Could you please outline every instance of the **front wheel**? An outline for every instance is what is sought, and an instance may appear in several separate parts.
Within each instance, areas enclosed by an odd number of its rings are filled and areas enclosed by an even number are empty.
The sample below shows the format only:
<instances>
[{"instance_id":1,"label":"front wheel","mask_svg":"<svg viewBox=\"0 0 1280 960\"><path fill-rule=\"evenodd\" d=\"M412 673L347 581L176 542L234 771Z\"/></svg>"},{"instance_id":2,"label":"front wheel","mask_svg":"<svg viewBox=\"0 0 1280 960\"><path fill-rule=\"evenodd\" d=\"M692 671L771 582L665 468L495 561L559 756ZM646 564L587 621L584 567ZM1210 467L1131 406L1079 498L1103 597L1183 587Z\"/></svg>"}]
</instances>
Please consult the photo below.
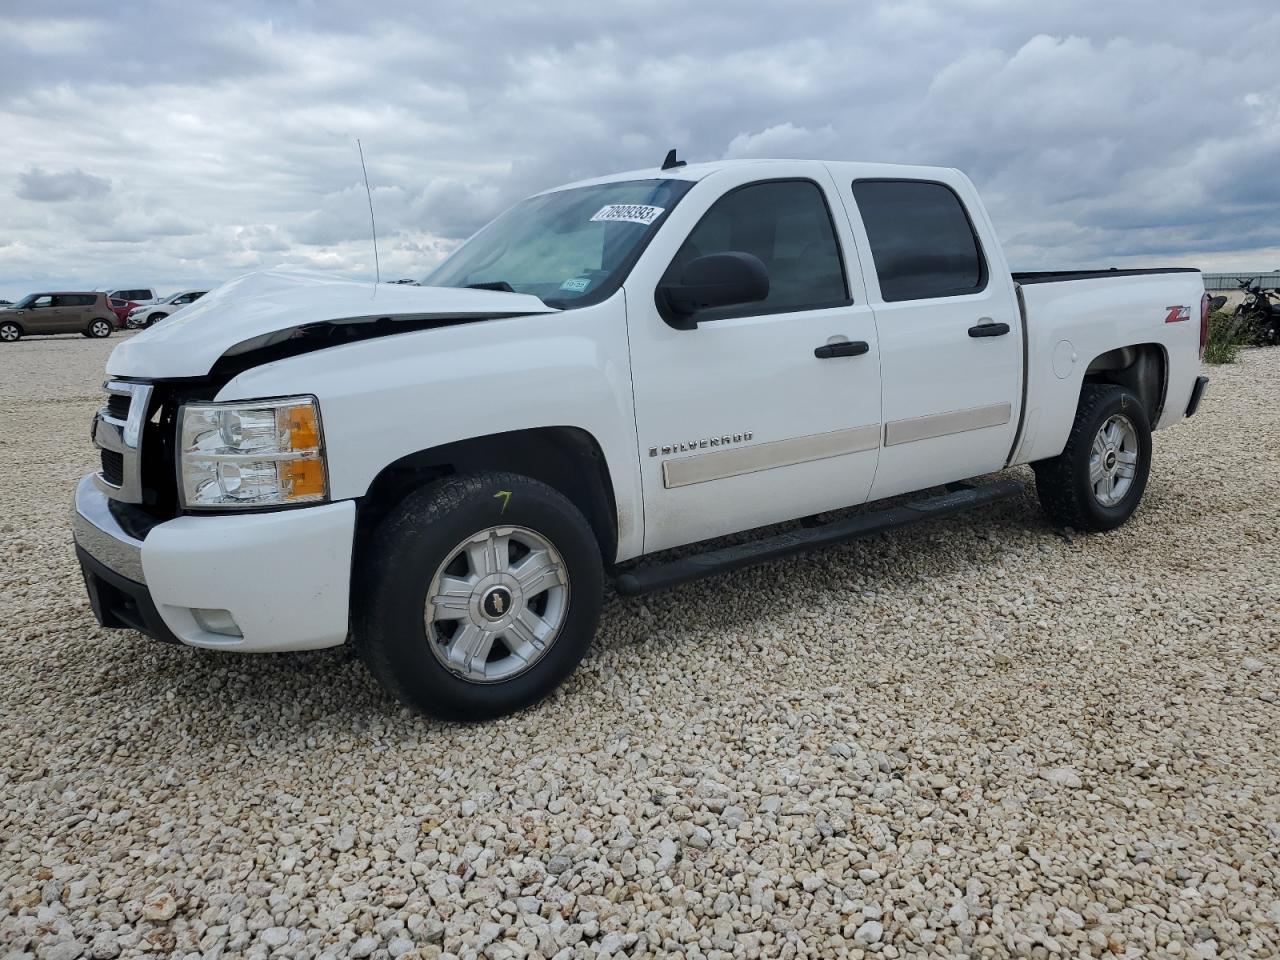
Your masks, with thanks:
<instances>
[{"instance_id":1,"label":"front wheel","mask_svg":"<svg viewBox=\"0 0 1280 960\"><path fill-rule=\"evenodd\" d=\"M149 327L168 316L166 313L154 313L148 317L143 325L145 327Z\"/></svg>"},{"instance_id":2,"label":"front wheel","mask_svg":"<svg viewBox=\"0 0 1280 960\"><path fill-rule=\"evenodd\" d=\"M88 335L93 338L104 338L109 337L112 331L112 324L105 320L99 319L93 321L89 326L88 331Z\"/></svg>"},{"instance_id":3,"label":"front wheel","mask_svg":"<svg viewBox=\"0 0 1280 960\"><path fill-rule=\"evenodd\" d=\"M1079 530L1105 531L1118 527L1128 520L1141 500L1149 474L1152 448L1150 424L1141 402L1131 391L1117 385L1085 384L1066 447L1059 456L1033 464L1038 496L1045 511L1055 523Z\"/></svg>"},{"instance_id":4,"label":"front wheel","mask_svg":"<svg viewBox=\"0 0 1280 960\"><path fill-rule=\"evenodd\" d=\"M0 324L0 342L9 343L18 341L21 337L22 333L21 329L16 323L10 322L4 322Z\"/></svg>"},{"instance_id":5,"label":"front wheel","mask_svg":"<svg viewBox=\"0 0 1280 960\"><path fill-rule=\"evenodd\" d=\"M523 476L487 473L445 480L411 493L379 524L369 543L355 619L355 642L372 673L406 705L446 720L480 720L512 713L543 698L568 677L586 653L597 624L602 601L603 571L599 548L591 527L573 504L551 487Z\"/></svg>"}]
</instances>

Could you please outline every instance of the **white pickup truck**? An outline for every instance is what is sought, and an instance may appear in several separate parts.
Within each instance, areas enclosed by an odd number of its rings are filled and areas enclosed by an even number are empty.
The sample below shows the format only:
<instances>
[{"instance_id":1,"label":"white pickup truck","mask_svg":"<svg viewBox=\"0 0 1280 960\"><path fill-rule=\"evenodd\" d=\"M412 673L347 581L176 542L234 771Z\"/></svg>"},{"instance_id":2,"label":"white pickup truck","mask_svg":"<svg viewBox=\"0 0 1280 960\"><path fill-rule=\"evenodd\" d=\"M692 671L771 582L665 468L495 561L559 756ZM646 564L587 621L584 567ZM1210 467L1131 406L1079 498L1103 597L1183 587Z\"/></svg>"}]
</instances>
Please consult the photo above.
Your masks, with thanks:
<instances>
[{"instance_id":1,"label":"white pickup truck","mask_svg":"<svg viewBox=\"0 0 1280 960\"><path fill-rule=\"evenodd\" d=\"M627 595L985 504L1022 488L1016 481L959 482L1028 463L1051 521L1083 531L1116 528L1138 507L1151 465L1151 432L1194 414L1208 380L1198 375L1206 318L1200 272L1182 269L1012 274L973 184L956 169L813 161L757 161L683 165L670 156L664 166L549 189L516 205L461 246L418 287L262 273L231 282L115 349L93 434L103 465L76 490L73 536L98 621L198 647L259 652L321 648L353 641L377 678L407 704L443 718L490 718L533 703L565 680L586 652L598 621L607 576ZM918 491L927 495L735 544L645 560L664 550Z\"/></svg>"}]
</instances>

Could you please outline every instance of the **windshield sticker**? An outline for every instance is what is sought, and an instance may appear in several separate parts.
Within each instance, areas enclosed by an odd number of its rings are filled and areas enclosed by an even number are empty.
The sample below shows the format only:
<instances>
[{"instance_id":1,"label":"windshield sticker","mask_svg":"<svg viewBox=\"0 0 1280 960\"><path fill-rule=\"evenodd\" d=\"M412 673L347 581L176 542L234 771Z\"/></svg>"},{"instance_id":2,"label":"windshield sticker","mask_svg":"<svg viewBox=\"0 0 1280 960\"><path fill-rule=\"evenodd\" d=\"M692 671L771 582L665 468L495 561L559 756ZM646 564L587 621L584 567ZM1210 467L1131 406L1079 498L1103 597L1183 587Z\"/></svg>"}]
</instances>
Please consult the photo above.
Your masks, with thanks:
<instances>
[{"instance_id":1,"label":"windshield sticker","mask_svg":"<svg viewBox=\"0 0 1280 960\"><path fill-rule=\"evenodd\" d=\"M583 292L588 288L591 282L591 278L585 277L578 277L566 280L560 286L560 290L572 292Z\"/></svg>"},{"instance_id":2,"label":"windshield sticker","mask_svg":"<svg viewBox=\"0 0 1280 960\"><path fill-rule=\"evenodd\" d=\"M594 221L630 222L645 225L650 225L664 212L664 208L646 205L630 204L605 205L594 215L590 219Z\"/></svg>"}]
</instances>

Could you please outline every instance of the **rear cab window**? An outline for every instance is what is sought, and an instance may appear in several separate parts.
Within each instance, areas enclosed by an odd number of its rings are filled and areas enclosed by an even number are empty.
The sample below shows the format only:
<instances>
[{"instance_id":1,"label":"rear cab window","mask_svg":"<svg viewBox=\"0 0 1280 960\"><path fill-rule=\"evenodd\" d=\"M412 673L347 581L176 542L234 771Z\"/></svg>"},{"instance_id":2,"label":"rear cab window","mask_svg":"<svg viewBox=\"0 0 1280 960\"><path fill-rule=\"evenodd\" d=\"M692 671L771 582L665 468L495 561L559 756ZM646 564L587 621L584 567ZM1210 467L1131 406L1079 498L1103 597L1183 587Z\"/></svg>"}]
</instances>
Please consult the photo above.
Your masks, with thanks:
<instances>
[{"instance_id":1,"label":"rear cab window","mask_svg":"<svg viewBox=\"0 0 1280 960\"><path fill-rule=\"evenodd\" d=\"M988 269L979 238L963 202L949 186L938 182L915 180L867 179L853 181L852 191L866 231L883 301L889 302L957 296L980 293L987 285Z\"/></svg>"}]
</instances>

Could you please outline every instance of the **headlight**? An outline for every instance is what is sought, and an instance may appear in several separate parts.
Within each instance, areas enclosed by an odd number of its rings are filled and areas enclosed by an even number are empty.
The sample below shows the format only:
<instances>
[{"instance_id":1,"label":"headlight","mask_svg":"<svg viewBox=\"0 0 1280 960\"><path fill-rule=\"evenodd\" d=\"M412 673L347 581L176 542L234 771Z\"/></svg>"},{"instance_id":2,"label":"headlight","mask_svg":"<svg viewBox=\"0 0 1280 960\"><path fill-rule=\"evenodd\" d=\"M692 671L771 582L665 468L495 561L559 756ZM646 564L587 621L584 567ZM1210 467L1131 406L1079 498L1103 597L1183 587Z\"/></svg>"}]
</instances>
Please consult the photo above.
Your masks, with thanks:
<instances>
[{"instance_id":1,"label":"headlight","mask_svg":"<svg viewBox=\"0 0 1280 960\"><path fill-rule=\"evenodd\" d=\"M314 397L294 397L276 400L184 405L180 413L179 487L184 508L207 509L278 506L327 500L328 496L327 474L318 405Z\"/></svg>"}]
</instances>

